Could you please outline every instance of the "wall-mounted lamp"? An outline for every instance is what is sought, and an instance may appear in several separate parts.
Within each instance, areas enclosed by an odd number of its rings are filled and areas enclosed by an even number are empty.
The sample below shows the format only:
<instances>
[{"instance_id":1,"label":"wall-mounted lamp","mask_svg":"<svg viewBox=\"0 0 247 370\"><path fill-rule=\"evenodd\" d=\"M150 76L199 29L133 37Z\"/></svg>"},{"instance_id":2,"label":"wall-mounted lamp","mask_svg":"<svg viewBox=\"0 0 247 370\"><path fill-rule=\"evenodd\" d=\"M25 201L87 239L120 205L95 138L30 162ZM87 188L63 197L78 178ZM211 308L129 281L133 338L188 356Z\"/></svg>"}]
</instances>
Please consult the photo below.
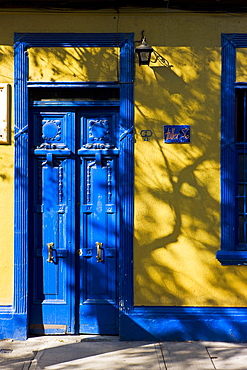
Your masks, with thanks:
<instances>
[{"instance_id":1,"label":"wall-mounted lamp","mask_svg":"<svg viewBox=\"0 0 247 370\"><path fill-rule=\"evenodd\" d=\"M149 67L150 62L155 64L158 60L162 66L169 67L169 68L173 67L166 58L165 58L150 46L146 43L146 38L144 35L144 31L142 31L142 34L141 45L135 48L135 52L137 53L139 61L139 66L144 65L148 65ZM153 53L155 59L151 62L151 54ZM139 42L141 41L136 41Z\"/></svg>"},{"instance_id":2,"label":"wall-mounted lamp","mask_svg":"<svg viewBox=\"0 0 247 370\"><path fill-rule=\"evenodd\" d=\"M149 65L150 63L151 55L153 51L153 48L149 46L146 42L146 38L144 35L144 31L142 31L142 36L141 43L142 44L137 47L136 46L135 52L137 53L139 61L139 66L144 65Z\"/></svg>"}]
</instances>

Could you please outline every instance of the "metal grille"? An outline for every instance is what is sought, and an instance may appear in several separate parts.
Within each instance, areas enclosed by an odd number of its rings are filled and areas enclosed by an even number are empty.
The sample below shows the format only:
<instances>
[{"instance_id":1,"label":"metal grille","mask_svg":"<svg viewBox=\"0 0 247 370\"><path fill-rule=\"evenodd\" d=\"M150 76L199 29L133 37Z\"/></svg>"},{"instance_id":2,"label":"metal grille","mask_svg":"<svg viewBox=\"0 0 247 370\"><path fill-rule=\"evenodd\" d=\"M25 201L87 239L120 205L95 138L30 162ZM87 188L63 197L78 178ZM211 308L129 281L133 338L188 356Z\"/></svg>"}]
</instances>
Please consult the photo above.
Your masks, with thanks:
<instances>
[{"instance_id":1,"label":"metal grille","mask_svg":"<svg viewBox=\"0 0 247 370\"><path fill-rule=\"evenodd\" d=\"M247 201L246 203L247 195L247 155L246 151L245 144L243 148L244 150L242 153L238 152L238 192L237 196L238 210L238 247L242 246L244 250L247 245L247 233L246 235L247 227L246 229L247 221Z\"/></svg>"},{"instance_id":2,"label":"metal grille","mask_svg":"<svg viewBox=\"0 0 247 370\"><path fill-rule=\"evenodd\" d=\"M240 89L236 91L236 134L235 145L237 161L237 169L236 173L237 181L236 197L237 209L237 221L236 219L237 227L237 241L236 245L238 250L247 250L247 89Z\"/></svg>"}]
</instances>

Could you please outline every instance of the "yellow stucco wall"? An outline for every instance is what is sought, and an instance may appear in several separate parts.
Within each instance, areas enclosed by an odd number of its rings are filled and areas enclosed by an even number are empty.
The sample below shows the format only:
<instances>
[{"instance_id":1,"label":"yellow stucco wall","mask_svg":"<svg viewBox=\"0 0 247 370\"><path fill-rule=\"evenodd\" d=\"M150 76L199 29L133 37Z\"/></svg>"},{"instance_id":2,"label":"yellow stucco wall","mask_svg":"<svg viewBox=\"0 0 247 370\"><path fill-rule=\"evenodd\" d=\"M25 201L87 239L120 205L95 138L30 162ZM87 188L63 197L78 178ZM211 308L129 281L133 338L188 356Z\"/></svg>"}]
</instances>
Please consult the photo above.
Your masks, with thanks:
<instances>
[{"instance_id":1,"label":"yellow stucco wall","mask_svg":"<svg viewBox=\"0 0 247 370\"><path fill-rule=\"evenodd\" d=\"M0 277L0 305L7 305L12 303L13 287L13 198L13 152L14 151L13 144L13 138L11 138L11 145L0 145ZM13 45L0 45L0 83L5 83L12 84L13 80Z\"/></svg>"},{"instance_id":2,"label":"yellow stucco wall","mask_svg":"<svg viewBox=\"0 0 247 370\"><path fill-rule=\"evenodd\" d=\"M146 66L140 67L136 64L135 89L135 204L134 266L135 305L230 306L247 306L247 266L222 267L215 257L215 253L220 247L220 184L219 147L220 125L221 33L245 33L247 21L245 15L195 14L165 10L147 11L126 10L112 11L71 13L41 12L12 12L0 13L1 28L0 41L0 82L13 83L13 33L19 32L134 32L136 41L140 39L143 28L147 37L147 42L168 60L172 67L163 66L158 62L152 64L151 68ZM108 81L117 79L117 50L95 50L38 49L30 50L30 80L92 80ZM0 146L0 276L0 304L12 304L13 290L13 143L9 146ZM191 144L163 144L163 127L167 124L185 124L191 126ZM245 54L240 51L238 57L238 76L240 80L245 78L244 66ZM139 134L142 129L151 129L153 134L149 141L143 141Z\"/></svg>"},{"instance_id":3,"label":"yellow stucco wall","mask_svg":"<svg viewBox=\"0 0 247 370\"><path fill-rule=\"evenodd\" d=\"M144 68L138 70L139 79L137 79L136 96L138 108L136 112L136 127L152 129L154 134L148 143L137 136L136 149L136 182L135 253L135 304L156 305L217 305L220 298L222 305L230 300L226 298L229 286L224 287L225 293L220 292L217 286L223 269L215 259L215 253L219 247L219 110L220 103L219 96L220 70L219 48L209 48L202 50L198 47L177 47L174 51L168 47L159 49L159 53L165 56L174 67L169 69L164 67ZM163 144L163 124L185 124L191 126L191 144ZM149 87L145 88L146 83Z\"/></svg>"}]
</instances>

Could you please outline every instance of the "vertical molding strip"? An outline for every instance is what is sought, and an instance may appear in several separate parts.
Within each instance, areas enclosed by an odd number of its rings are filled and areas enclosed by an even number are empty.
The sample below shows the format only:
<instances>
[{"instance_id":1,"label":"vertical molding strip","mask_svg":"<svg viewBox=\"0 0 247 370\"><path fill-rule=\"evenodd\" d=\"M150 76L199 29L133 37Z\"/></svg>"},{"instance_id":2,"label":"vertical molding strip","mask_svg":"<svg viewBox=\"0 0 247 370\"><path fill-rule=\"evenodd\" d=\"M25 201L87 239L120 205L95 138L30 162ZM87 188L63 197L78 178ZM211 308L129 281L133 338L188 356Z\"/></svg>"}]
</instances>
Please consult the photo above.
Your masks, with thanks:
<instances>
[{"instance_id":1,"label":"vertical molding strip","mask_svg":"<svg viewBox=\"0 0 247 370\"><path fill-rule=\"evenodd\" d=\"M221 138L222 142L221 159L221 206L222 228L222 250L229 250L234 249L235 243L235 172L236 165L235 160L234 141L233 137L235 122L235 96L234 85L236 78L236 50L231 38L228 41L223 34L222 37L222 79L221 92L222 96L221 111L222 116L221 127Z\"/></svg>"},{"instance_id":2,"label":"vertical molding strip","mask_svg":"<svg viewBox=\"0 0 247 370\"><path fill-rule=\"evenodd\" d=\"M121 192L120 197L122 210L120 224L125 226L120 231L120 251L124 258L122 258L122 270L120 270L121 282L122 286L120 286L120 310L126 313L130 312L133 306L133 212L134 214L133 207L133 152L133 121L134 113L133 104L134 54L134 41L132 36L122 46L120 52L120 79L121 83L120 90L120 127L126 132L128 132L120 142L121 143L120 156L120 177L119 182L121 185Z\"/></svg>"},{"instance_id":3,"label":"vertical molding strip","mask_svg":"<svg viewBox=\"0 0 247 370\"><path fill-rule=\"evenodd\" d=\"M28 61L26 49L27 45L24 43L16 43L14 51L15 55L15 73L14 78L15 100L14 110L15 114L15 170L14 174L15 178L15 198L14 227L15 231L14 236L14 312L17 314L26 314L27 310L27 286L28 282L27 278L28 256L28 169L28 137L27 131L22 130L26 127L28 120L28 99L27 86L26 82L28 73ZM16 327L17 332L23 328ZM21 321L19 325L24 325Z\"/></svg>"}]
</instances>

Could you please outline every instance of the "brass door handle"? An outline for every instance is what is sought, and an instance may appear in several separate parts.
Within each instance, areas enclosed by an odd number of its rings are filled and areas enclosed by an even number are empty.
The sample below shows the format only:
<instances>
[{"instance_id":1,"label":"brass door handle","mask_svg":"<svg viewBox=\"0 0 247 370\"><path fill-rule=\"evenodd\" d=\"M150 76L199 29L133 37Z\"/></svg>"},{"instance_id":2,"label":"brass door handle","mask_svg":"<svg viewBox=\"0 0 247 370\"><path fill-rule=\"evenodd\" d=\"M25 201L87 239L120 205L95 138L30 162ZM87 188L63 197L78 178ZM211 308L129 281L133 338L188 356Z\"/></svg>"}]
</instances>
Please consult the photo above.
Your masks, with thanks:
<instances>
[{"instance_id":1,"label":"brass door handle","mask_svg":"<svg viewBox=\"0 0 247 370\"><path fill-rule=\"evenodd\" d=\"M97 257L96 255L97 262L103 262L102 253L103 247L103 243L98 242L94 243L96 244L97 252Z\"/></svg>"},{"instance_id":2,"label":"brass door handle","mask_svg":"<svg viewBox=\"0 0 247 370\"><path fill-rule=\"evenodd\" d=\"M48 251L48 257L47 262L51 263L54 262L54 258L52 254L54 244L52 241L51 243L47 243Z\"/></svg>"}]
</instances>

